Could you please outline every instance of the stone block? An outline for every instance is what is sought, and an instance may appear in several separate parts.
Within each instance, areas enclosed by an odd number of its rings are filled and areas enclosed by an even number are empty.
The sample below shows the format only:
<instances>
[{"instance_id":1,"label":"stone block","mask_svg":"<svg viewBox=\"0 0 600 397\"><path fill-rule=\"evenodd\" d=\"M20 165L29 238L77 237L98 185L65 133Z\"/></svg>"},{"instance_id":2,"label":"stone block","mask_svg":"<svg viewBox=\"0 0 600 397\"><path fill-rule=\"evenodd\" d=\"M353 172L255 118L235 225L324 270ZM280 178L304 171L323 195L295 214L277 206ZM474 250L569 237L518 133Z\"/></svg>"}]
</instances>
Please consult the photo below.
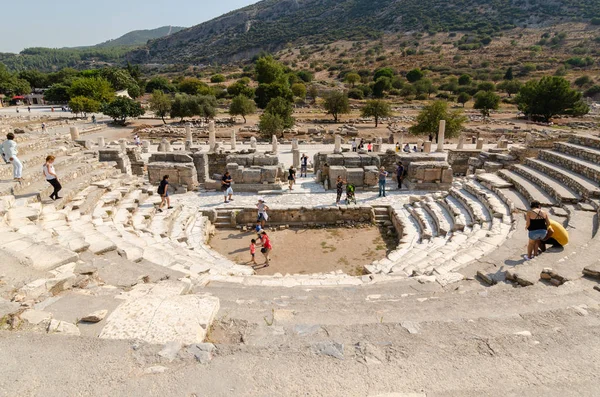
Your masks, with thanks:
<instances>
[{"instance_id":1,"label":"stone block","mask_svg":"<svg viewBox=\"0 0 600 397\"><path fill-rule=\"evenodd\" d=\"M364 168L364 186L374 186L378 185L378 178L379 172L378 167L374 166L367 166L365 167Z\"/></svg>"},{"instance_id":2,"label":"stone block","mask_svg":"<svg viewBox=\"0 0 600 397\"><path fill-rule=\"evenodd\" d=\"M160 296L150 296L129 300L120 305L106 320L107 324L100 333L100 338L107 339L140 339L148 343L157 344L163 344L173 341L177 341L186 344L202 343L206 336L207 331L212 323L219 309L219 300L215 297L203 297L195 295L181 295L168 297Z\"/></svg>"},{"instance_id":3,"label":"stone block","mask_svg":"<svg viewBox=\"0 0 600 397\"><path fill-rule=\"evenodd\" d=\"M340 166L330 166L329 171L330 189L335 189L336 180L340 175L343 180L346 180L347 176L347 171L346 167Z\"/></svg>"},{"instance_id":4,"label":"stone block","mask_svg":"<svg viewBox=\"0 0 600 397\"><path fill-rule=\"evenodd\" d=\"M262 182L275 183L278 175L279 174L278 167L274 166L266 166L261 169L261 180Z\"/></svg>"},{"instance_id":5,"label":"stone block","mask_svg":"<svg viewBox=\"0 0 600 397\"><path fill-rule=\"evenodd\" d=\"M261 169L255 168L247 168L243 170L243 183L248 184L261 183L262 171Z\"/></svg>"},{"instance_id":6,"label":"stone block","mask_svg":"<svg viewBox=\"0 0 600 397\"><path fill-rule=\"evenodd\" d=\"M346 169L347 179L348 183L352 184L356 186L363 186L364 184L365 171L361 168L348 168Z\"/></svg>"},{"instance_id":7,"label":"stone block","mask_svg":"<svg viewBox=\"0 0 600 397\"><path fill-rule=\"evenodd\" d=\"M328 154L326 157L326 163L330 166L344 166L345 162L344 156L341 154Z\"/></svg>"}]
</instances>

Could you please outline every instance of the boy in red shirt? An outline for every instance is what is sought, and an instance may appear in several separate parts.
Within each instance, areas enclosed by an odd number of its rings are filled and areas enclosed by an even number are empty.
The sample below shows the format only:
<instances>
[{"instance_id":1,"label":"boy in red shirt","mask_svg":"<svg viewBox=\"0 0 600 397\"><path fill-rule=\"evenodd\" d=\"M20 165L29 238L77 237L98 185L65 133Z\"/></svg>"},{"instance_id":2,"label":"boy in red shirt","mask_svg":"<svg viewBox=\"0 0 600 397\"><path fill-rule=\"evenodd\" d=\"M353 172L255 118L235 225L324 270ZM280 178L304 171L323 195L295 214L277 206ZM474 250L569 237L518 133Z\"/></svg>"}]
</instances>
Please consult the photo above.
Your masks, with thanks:
<instances>
[{"instance_id":1,"label":"boy in red shirt","mask_svg":"<svg viewBox=\"0 0 600 397\"><path fill-rule=\"evenodd\" d=\"M256 240L254 239L251 240L250 248L250 252L253 264L257 264L257 263L255 259L256 244Z\"/></svg>"}]
</instances>

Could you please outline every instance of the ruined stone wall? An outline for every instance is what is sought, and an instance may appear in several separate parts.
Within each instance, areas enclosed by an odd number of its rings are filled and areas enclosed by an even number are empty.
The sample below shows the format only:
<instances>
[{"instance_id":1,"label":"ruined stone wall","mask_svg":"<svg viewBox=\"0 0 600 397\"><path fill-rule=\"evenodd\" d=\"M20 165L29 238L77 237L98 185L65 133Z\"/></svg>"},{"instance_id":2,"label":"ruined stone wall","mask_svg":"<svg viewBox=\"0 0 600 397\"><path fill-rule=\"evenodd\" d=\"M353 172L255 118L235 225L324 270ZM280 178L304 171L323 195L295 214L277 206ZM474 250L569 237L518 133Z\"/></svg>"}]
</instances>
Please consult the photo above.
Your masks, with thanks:
<instances>
[{"instance_id":1,"label":"ruined stone wall","mask_svg":"<svg viewBox=\"0 0 600 397\"><path fill-rule=\"evenodd\" d=\"M447 162L437 162L428 161L424 162L412 162L409 166L407 176L405 180L409 188L415 190L435 191L446 190L450 188L453 181L453 170Z\"/></svg>"},{"instance_id":2,"label":"ruined stone wall","mask_svg":"<svg viewBox=\"0 0 600 397\"><path fill-rule=\"evenodd\" d=\"M273 225L285 224L288 225L334 225L348 222L365 223L370 223L374 221L375 215L371 206L357 206L346 208L342 207L326 208L314 208L310 209L304 208L272 209L268 212L269 217L268 224ZM240 225L256 224L257 212L253 209L242 209L236 216L236 223Z\"/></svg>"},{"instance_id":3,"label":"ruined stone wall","mask_svg":"<svg viewBox=\"0 0 600 397\"><path fill-rule=\"evenodd\" d=\"M115 162L118 169L123 173L131 175L132 173L131 163L129 157L119 149L100 149L99 152L99 162Z\"/></svg>"},{"instance_id":4,"label":"ruined stone wall","mask_svg":"<svg viewBox=\"0 0 600 397\"><path fill-rule=\"evenodd\" d=\"M449 149L447 161L450 165L455 175L467 175L469 170L469 159L472 157L478 157L482 150L460 149Z\"/></svg>"}]
</instances>

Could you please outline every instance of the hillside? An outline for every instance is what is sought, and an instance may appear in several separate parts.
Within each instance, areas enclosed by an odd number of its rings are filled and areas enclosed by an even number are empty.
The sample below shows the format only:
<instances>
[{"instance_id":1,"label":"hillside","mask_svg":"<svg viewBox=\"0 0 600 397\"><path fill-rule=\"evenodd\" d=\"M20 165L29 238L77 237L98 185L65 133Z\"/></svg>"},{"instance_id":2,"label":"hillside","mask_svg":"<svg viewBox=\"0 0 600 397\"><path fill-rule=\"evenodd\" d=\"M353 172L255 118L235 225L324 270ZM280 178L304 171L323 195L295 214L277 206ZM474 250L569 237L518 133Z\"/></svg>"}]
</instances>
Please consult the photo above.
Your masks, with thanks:
<instances>
[{"instance_id":1,"label":"hillside","mask_svg":"<svg viewBox=\"0 0 600 397\"><path fill-rule=\"evenodd\" d=\"M184 27L168 26L164 26L156 29L132 31L116 39L107 41L91 47L94 48L122 47L127 46L136 46L145 45L148 41L171 35L185 29Z\"/></svg>"},{"instance_id":2,"label":"hillside","mask_svg":"<svg viewBox=\"0 0 600 397\"><path fill-rule=\"evenodd\" d=\"M126 56L129 60L140 63L191 64L234 61L251 57L263 51L274 52L283 48L287 45L320 44L333 42L337 40L363 40L377 38L386 33L464 31L484 35L493 36L504 30L516 27L543 27L566 22L589 22L592 18L600 16L596 1L573 0L343 0L265 0L258 3L227 14L172 35L150 42L147 47L134 51Z\"/></svg>"},{"instance_id":3,"label":"hillside","mask_svg":"<svg viewBox=\"0 0 600 397\"><path fill-rule=\"evenodd\" d=\"M158 38L181 31L184 27L165 26L160 28L149 30L138 30L130 32L116 39L91 46L68 48L26 48L18 54L6 53L0 53L0 62L5 64L11 70L17 71L29 69L36 69L42 71L53 71L68 67L80 69L101 67L109 64L124 63L124 55L136 47L146 44L149 40Z\"/></svg>"}]
</instances>

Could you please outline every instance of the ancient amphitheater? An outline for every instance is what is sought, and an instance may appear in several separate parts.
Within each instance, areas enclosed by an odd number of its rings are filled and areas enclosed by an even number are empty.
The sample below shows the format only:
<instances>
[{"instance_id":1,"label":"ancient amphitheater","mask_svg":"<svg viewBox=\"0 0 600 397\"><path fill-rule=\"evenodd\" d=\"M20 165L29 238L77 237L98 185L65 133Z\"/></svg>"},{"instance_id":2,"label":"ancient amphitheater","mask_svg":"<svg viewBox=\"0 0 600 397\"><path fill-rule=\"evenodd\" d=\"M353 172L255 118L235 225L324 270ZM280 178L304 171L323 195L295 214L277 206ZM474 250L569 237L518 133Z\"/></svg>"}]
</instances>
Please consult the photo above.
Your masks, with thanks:
<instances>
[{"instance_id":1,"label":"ancient amphitheater","mask_svg":"<svg viewBox=\"0 0 600 397\"><path fill-rule=\"evenodd\" d=\"M223 204L221 193L208 191L210 178L195 169L211 148L201 144L195 154L172 150L162 143L144 146L145 153L130 145L85 141L85 133L74 140L65 128L47 134L25 133L16 137L25 169L23 183L5 182L0 185L0 323L0 355L3 365L0 386L3 395L87 395L276 396L599 395L600 350L598 213L600 206L600 138L574 134L551 143L507 148L500 145L446 150L467 153L471 176L455 176L447 191L393 190L383 199L369 189L357 191L358 205L335 207L334 194L312 177L302 183L294 193L272 192L268 195L274 224L289 226L291 213L300 224L332 219L338 225L361 219L399 232L398 246L383 258L365 264L364 276L352 276L341 273L255 275L253 268L232 262L207 244L213 228L245 228L256 201L257 193L236 193L234 204ZM570 232L570 243L561 250L552 250L531 261L524 261L526 238L522 213L535 198ZM174 210L157 213L158 196L143 167L158 174L170 169L184 180L189 169L200 184L196 190L182 184L173 199ZM41 177L41 165L48 154L54 154L64 188L61 201L46 200L51 188ZM285 157L300 149L283 143L276 150ZM11 166L0 167L0 178L11 179ZM270 145L258 145L258 152L273 151Z\"/></svg>"}]
</instances>

